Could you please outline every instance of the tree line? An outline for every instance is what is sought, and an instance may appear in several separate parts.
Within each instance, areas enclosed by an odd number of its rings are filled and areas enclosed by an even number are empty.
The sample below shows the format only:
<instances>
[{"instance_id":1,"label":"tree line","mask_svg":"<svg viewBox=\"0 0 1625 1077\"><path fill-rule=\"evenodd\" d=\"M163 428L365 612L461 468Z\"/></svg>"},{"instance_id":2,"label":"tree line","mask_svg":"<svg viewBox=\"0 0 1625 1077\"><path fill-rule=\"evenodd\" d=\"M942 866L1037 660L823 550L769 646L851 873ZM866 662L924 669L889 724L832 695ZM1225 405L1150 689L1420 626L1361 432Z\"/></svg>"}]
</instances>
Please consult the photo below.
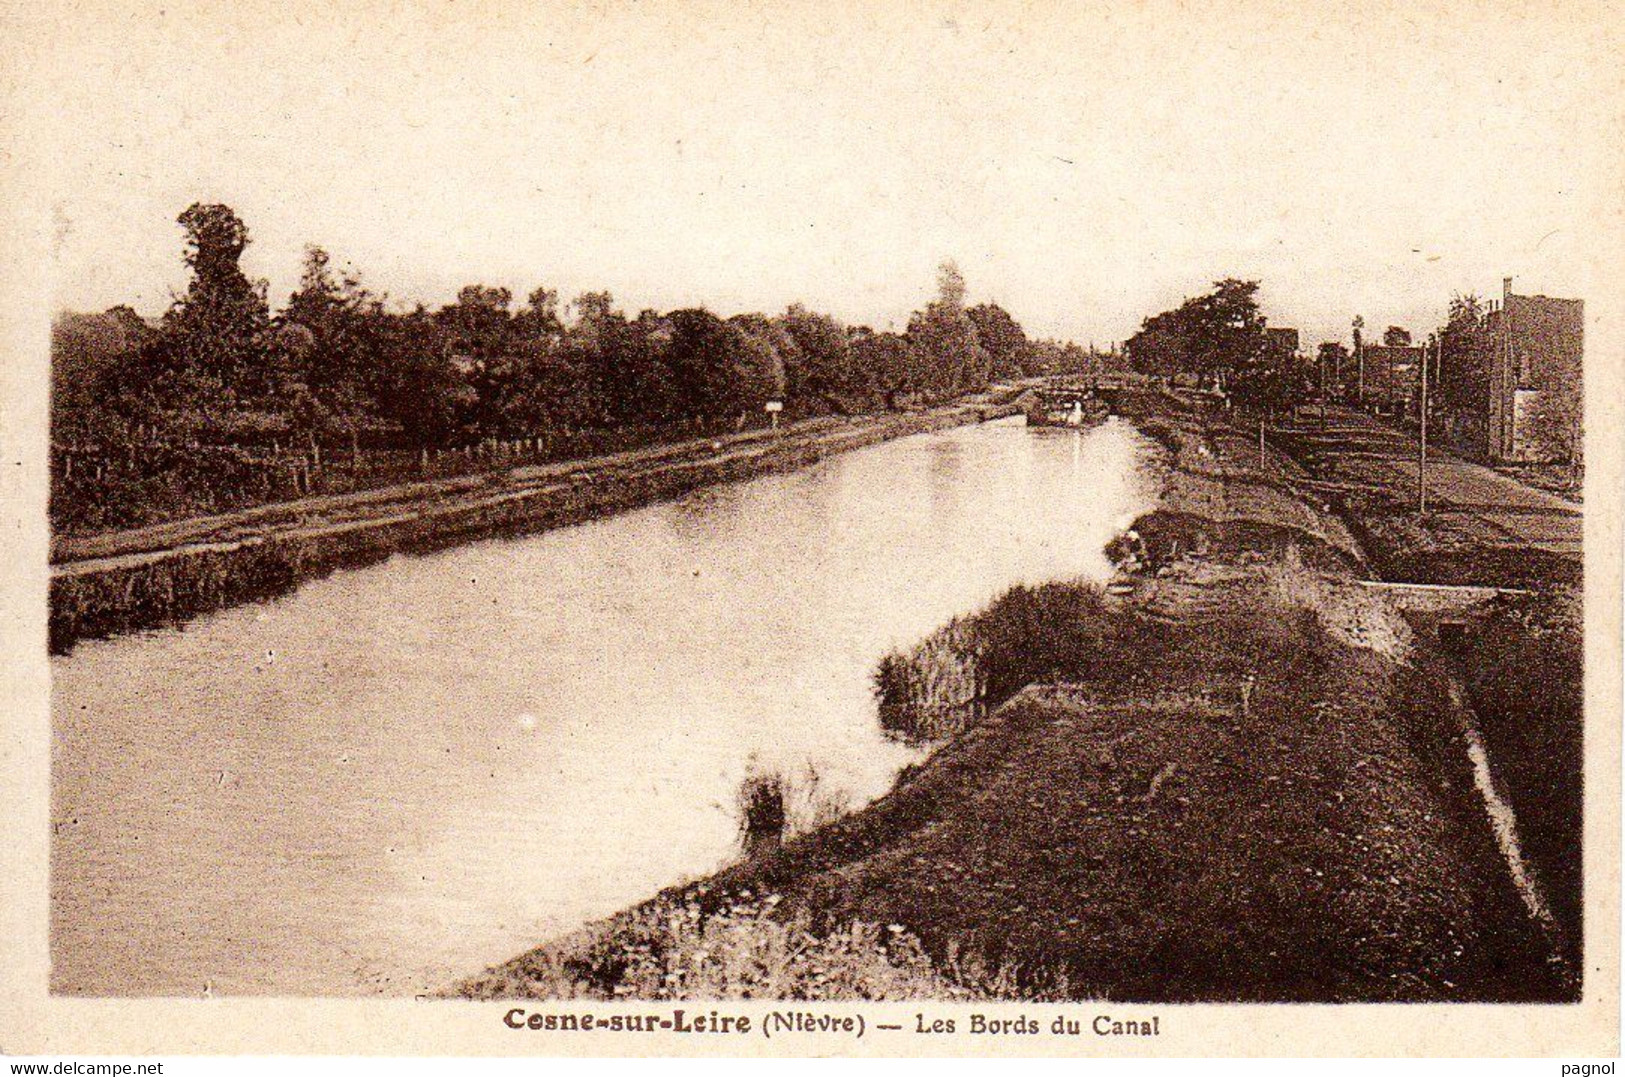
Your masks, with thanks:
<instances>
[{"instance_id":1,"label":"tree line","mask_svg":"<svg viewBox=\"0 0 1625 1077\"><path fill-rule=\"evenodd\" d=\"M888 408L979 391L996 379L1083 369L1090 357L1076 345L1030 339L1014 317L996 303L967 304L964 278L951 262L941 268L936 296L912 317L902 334L850 325L796 303L780 314L745 313L725 318L700 307L626 315L608 292L586 292L564 307L556 290L539 286L519 303L508 289L471 283L446 306L398 308L318 247L307 248L300 283L279 312L270 310L265 282L249 280L239 262L251 239L246 225L229 206L196 204L180 215L191 282L153 327L124 307L108 313L120 345L94 362L74 361L71 333L58 339L58 407L53 410L55 441L105 440L155 428L250 438L255 427L329 439L386 433L417 447L448 446L555 430L587 430L631 426L702 427L756 422L768 400L779 400L788 417Z\"/></svg>"},{"instance_id":2,"label":"tree line","mask_svg":"<svg viewBox=\"0 0 1625 1077\"><path fill-rule=\"evenodd\" d=\"M1271 345L1266 322L1256 300L1259 282L1228 278L1215 282L1211 291L1184 300L1179 306L1148 317L1124 346L1132 370L1164 378L1192 377L1200 386L1221 391L1240 404L1268 411L1288 407L1311 390L1307 369L1291 352Z\"/></svg>"}]
</instances>

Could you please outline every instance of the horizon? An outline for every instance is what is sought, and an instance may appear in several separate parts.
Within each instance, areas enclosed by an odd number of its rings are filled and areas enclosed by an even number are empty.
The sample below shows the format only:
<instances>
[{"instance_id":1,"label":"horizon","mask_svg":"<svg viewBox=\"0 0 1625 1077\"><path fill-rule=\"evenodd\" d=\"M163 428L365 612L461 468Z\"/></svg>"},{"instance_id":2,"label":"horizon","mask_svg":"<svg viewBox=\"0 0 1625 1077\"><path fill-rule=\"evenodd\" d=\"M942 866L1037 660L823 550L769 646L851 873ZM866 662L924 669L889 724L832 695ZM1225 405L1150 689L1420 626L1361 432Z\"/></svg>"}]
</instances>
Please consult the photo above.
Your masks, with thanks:
<instances>
[{"instance_id":1,"label":"horizon","mask_svg":"<svg viewBox=\"0 0 1625 1077\"><path fill-rule=\"evenodd\" d=\"M1260 305L1271 325L1298 328L1303 348L1346 338L1357 314L1373 334L1397 324L1424 338L1457 292L1495 298L1506 275L1520 293L1585 298L1601 260L1590 225L1607 194L1604 129L1586 111L1610 76L1594 64L1596 25L1558 9L1481 17L1466 25L1442 3L1375 15L1152 4L1116 11L1038 13L1002 5L856 5L834 14L792 4L771 14L656 4L629 11L560 5L520 13L477 4L451 25L407 5L380 26L353 13L214 12L237 32L192 37L188 13L139 11L66 29L32 59L59 173L74 184L54 193L57 309L159 314L186 281L177 213L196 200L232 205L255 237L242 262L278 309L296 284L304 246L318 245L396 303L442 305L464 284L558 289L562 303L587 290L609 290L623 310L780 311L796 301L850 323L900 331L932 294L937 264L957 260L973 302L999 302L1032 334L1109 348L1154 314L1228 276L1261 280ZM1541 50L1513 47L1538 29Z\"/></svg>"}]
</instances>

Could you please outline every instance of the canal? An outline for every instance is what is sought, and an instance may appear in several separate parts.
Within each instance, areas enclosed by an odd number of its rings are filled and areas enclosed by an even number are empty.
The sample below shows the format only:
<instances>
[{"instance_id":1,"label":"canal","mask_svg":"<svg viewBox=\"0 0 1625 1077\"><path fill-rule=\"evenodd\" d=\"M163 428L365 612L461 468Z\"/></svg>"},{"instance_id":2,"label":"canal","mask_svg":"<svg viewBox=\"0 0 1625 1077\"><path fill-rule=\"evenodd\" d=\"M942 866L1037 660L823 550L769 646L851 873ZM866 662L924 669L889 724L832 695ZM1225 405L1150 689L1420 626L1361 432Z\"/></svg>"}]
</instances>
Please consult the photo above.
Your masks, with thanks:
<instances>
[{"instance_id":1,"label":"canal","mask_svg":"<svg viewBox=\"0 0 1625 1077\"><path fill-rule=\"evenodd\" d=\"M906 438L829 459L801 472L706 489L681 500L518 540L489 541L331 575L274 602L222 611L184 626L86 643L53 661L52 986L57 993L100 995L409 995L429 991L724 863L739 850L738 788L751 772L785 775L799 825L871 801L917 753L879 735L869 679L878 657L985 603L1016 582L1106 574L1103 544L1153 501L1151 444L1118 419L1090 431L1027 430L1018 419Z\"/></svg>"}]
</instances>

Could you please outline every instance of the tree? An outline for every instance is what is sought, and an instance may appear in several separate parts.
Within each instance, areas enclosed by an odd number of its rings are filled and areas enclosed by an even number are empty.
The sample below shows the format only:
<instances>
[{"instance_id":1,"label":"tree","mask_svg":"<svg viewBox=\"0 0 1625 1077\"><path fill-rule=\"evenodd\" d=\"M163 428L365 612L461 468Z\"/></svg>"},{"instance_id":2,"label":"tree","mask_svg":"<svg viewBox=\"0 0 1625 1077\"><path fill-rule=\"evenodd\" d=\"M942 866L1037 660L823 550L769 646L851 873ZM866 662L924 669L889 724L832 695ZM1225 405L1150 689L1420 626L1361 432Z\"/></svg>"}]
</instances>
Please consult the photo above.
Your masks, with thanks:
<instances>
[{"instance_id":1,"label":"tree","mask_svg":"<svg viewBox=\"0 0 1625 1077\"><path fill-rule=\"evenodd\" d=\"M799 303L790 306L778 321L793 343L786 355L786 390L789 395L800 400L806 411L824 410L844 395L862 390L855 380L846 329L833 317L811 311Z\"/></svg>"},{"instance_id":2,"label":"tree","mask_svg":"<svg viewBox=\"0 0 1625 1077\"><path fill-rule=\"evenodd\" d=\"M1227 278L1216 283L1213 292L1199 298L1192 343L1198 368L1216 374L1220 379L1243 368L1261 362L1268 351L1264 320L1255 301L1259 282Z\"/></svg>"},{"instance_id":3,"label":"tree","mask_svg":"<svg viewBox=\"0 0 1625 1077\"><path fill-rule=\"evenodd\" d=\"M627 401L635 410L636 421L659 423L671 422L679 416L678 384L667 359L675 331L670 318L652 310L645 310L611 336L609 345L615 358L616 368L625 372L626 384L630 387Z\"/></svg>"},{"instance_id":4,"label":"tree","mask_svg":"<svg viewBox=\"0 0 1625 1077\"><path fill-rule=\"evenodd\" d=\"M445 306L435 316L448 332L450 346L459 353L477 362L491 359L502 354L509 343L512 326L511 304L512 292L506 288L471 284L460 289L455 303Z\"/></svg>"},{"instance_id":5,"label":"tree","mask_svg":"<svg viewBox=\"0 0 1625 1077\"><path fill-rule=\"evenodd\" d=\"M940 264L938 274L938 286L939 302L951 308L960 310L964 308L967 290L963 275L955 261L950 259Z\"/></svg>"},{"instance_id":6,"label":"tree","mask_svg":"<svg viewBox=\"0 0 1625 1077\"><path fill-rule=\"evenodd\" d=\"M1437 405L1444 414L1453 435L1479 452L1488 452L1488 405L1490 394L1490 367L1493 345L1485 319L1486 305L1475 293L1456 293L1450 301L1446 323L1437 330Z\"/></svg>"},{"instance_id":7,"label":"tree","mask_svg":"<svg viewBox=\"0 0 1625 1077\"><path fill-rule=\"evenodd\" d=\"M1131 365L1138 372L1167 378L1190 369L1191 363L1193 326L1189 307L1183 305L1178 309L1157 314L1144 320L1140 330L1126 343Z\"/></svg>"},{"instance_id":8,"label":"tree","mask_svg":"<svg viewBox=\"0 0 1625 1077\"><path fill-rule=\"evenodd\" d=\"M53 441L70 440L86 436L90 427L103 425L103 412L112 412L134 421L148 420L152 403L149 384L142 369L142 357L158 336L129 306L120 305L100 314L63 314L54 319L51 328L51 416Z\"/></svg>"},{"instance_id":9,"label":"tree","mask_svg":"<svg viewBox=\"0 0 1625 1077\"><path fill-rule=\"evenodd\" d=\"M681 416L693 420L713 420L761 406L761 386L741 377L742 368L748 367L751 361L745 354L745 338L739 329L701 307L673 311L668 317L672 325L672 337L667 351L668 363L673 376Z\"/></svg>"},{"instance_id":10,"label":"tree","mask_svg":"<svg viewBox=\"0 0 1625 1077\"><path fill-rule=\"evenodd\" d=\"M1383 336L1383 344L1388 347L1409 347L1412 343L1412 336L1409 330L1402 327L1390 325L1385 330Z\"/></svg>"},{"instance_id":11,"label":"tree","mask_svg":"<svg viewBox=\"0 0 1625 1077\"><path fill-rule=\"evenodd\" d=\"M471 284L459 289L457 301L442 308L434 317L444 331L445 346L457 369L473 393L476 402L470 420L478 432L492 434L504 432L503 416L511 412L511 395L522 390L524 371L513 355L515 336L511 311L512 293L508 288Z\"/></svg>"},{"instance_id":12,"label":"tree","mask_svg":"<svg viewBox=\"0 0 1625 1077\"><path fill-rule=\"evenodd\" d=\"M599 392L594 374L587 364L597 357L595 353L539 338L528 338L517 343L513 359L515 380L511 391L505 395L500 420L504 433L526 437L540 431L559 429L570 430L606 425L605 403Z\"/></svg>"},{"instance_id":13,"label":"tree","mask_svg":"<svg viewBox=\"0 0 1625 1077\"><path fill-rule=\"evenodd\" d=\"M270 322L264 282L249 281L238 263L250 240L248 228L230 207L220 204L194 203L176 219L186 232L185 260L193 275L185 295L176 299L164 318L162 338L155 344L158 370L182 382L181 395L201 401L224 391L226 404L241 393L250 395L268 388L257 381L263 356L263 335Z\"/></svg>"},{"instance_id":14,"label":"tree","mask_svg":"<svg viewBox=\"0 0 1625 1077\"><path fill-rule=\"evenodd\" d=\"M614 314L614 300L610 291L582 292L572 304L576 312L578 329L587 331L611 318Z\"/></svg>"},{"instance_id":15,"label":"tree","mask_svg":"<svg viewBox=\"0 0 1625 1077\"><path fill-rule=\"evenodd\" d=\"M801 363L801 352L795 337L781 319L774 319L760 313L742 313L728 320L762 351L762 361L766 363L771 383L769 397L783 402L789 395L789 371Z\"/></svg>"},{"instance_id":16,"label":"tree","mask_svg":"<svg viewBox=\"0 0 1625 1077\"><path fill-rule=\"evenodd\" d=\"M559 313L559 298L557 290L539 286L530 293L526 305L514 319L514 331L519 337L529 340L550 340L556 342L563 332L563 325Z\"/></svg>"},{"instance_id":17,"label":"tree","mask_svg":"<svg viewBox=\"0 0 1625 1077\"><path fill-rule=\"evenodd\" d=\"M467 428L477 402L473 389L461 378L449 360L446 332L439 320L420 307L409 313L389 318L384 324L382 347L389 375L380 395L380 408L384 415L398 423L409 439L421 447L443 445L458 439Z\"/></svg>"},{"instance_id":18,"label":"tree","mask_svg":"<svg viewBox=\"0 0 1625 1077\"><path fill-rule=\"evenodd\" d=\"M946 261L939 269L937 299L912 315L906 334L909 342L925 363L924 387L943 393L957 393L985 388L991 368L991 359L979 341L976 326L964 308L966 290L963 277L954 261Z\"/></svg>"},{"instance_id":19,"label":"tree","mask_svg":"<svg viewBox=\"0 0 1625 1077\"><path fill-rule=\"evenodd\" d=\"M850 344L854 365L864 370L873 389L879 393L887 410L895 410L901 395L917 392L921 386L922 361L906 337L890 332L877 333L864 326L851 331Z\"/></svg>"},{"instance_id":20,"label":"tree","mask_svg":"<svg viewBox=\"0 0 1625 1077\"><path fill-rule=\"evenodd\" d=\"M307 246L300 286L291 296L278 319L279 331L272 337L273 381L278 398L288 399L295 385L306 385L331 411L343 416L353 435L356 413L365 409L364 401L377 398L384 376L378 330L383 316L382 301L365 288L353 271L335 280L329 255L321 246ZM293 330L297 328L308 332L308 341Z\"/></svg>"},{"instance_id":21,"label":"tree","mask_svg":"<svg viewBox=\"0 0 1625 1077\"><path fill-rule=\"evenodd\" d=\"M1024 363L1027 359L1028 339L1023 329L1007 311L996 303L984 303L969 308L966 312L976 329L979 344L988 354L993 378L1016 378L1024 373Z\"/></svg>"},{"instance_id":22,"label":"tree","mask_svg":"<svg viewBox=\"0 0 1625 1077\"><path fill-rule=\"evenodd\" d=\"M1177 373L1192 373L1205 382L1221 385L1237 374L1263 364L1268 353L1266 325L1255 300L1259 282L1228 278L1215 282L1213 291L1185 300L1179 307L1144 320L1140 331L1127 343L1131 360L1138 371L1166 376Z\"/></svg>"}]
</instances>

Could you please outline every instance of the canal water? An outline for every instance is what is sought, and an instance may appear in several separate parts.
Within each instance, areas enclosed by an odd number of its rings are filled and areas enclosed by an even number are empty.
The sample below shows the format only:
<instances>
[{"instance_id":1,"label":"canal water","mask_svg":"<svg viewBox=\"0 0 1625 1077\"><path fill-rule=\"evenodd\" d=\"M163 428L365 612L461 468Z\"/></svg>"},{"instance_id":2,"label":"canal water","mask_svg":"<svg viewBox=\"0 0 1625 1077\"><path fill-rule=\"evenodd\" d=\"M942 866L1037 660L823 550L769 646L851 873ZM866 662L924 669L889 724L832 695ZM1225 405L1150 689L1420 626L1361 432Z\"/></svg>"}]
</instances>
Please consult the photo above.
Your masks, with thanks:
<instances>
[{"instance_id":1,"label":"canal water","mask_svg":"<svg viewBox=\"0 0 1625 1077\"><path fill-rule=\"evenodd\" d=\"M739 786L752 771L786 775L801 822L877 797L915 753L880 736L871 690L876 660L1021 582L1107 573L1102 546L1152 501L1149 443L1117 419L1091 431L1029 430L1018 419L898 440L836 457L803 471L704 490L682 500L517 540L495 540L338 573L272 603L235 608L171 629L84 643L53 662L52 990L90 995L408 995L433 990L727 861L739 852Z\"/></svg>"}]
</instances>

